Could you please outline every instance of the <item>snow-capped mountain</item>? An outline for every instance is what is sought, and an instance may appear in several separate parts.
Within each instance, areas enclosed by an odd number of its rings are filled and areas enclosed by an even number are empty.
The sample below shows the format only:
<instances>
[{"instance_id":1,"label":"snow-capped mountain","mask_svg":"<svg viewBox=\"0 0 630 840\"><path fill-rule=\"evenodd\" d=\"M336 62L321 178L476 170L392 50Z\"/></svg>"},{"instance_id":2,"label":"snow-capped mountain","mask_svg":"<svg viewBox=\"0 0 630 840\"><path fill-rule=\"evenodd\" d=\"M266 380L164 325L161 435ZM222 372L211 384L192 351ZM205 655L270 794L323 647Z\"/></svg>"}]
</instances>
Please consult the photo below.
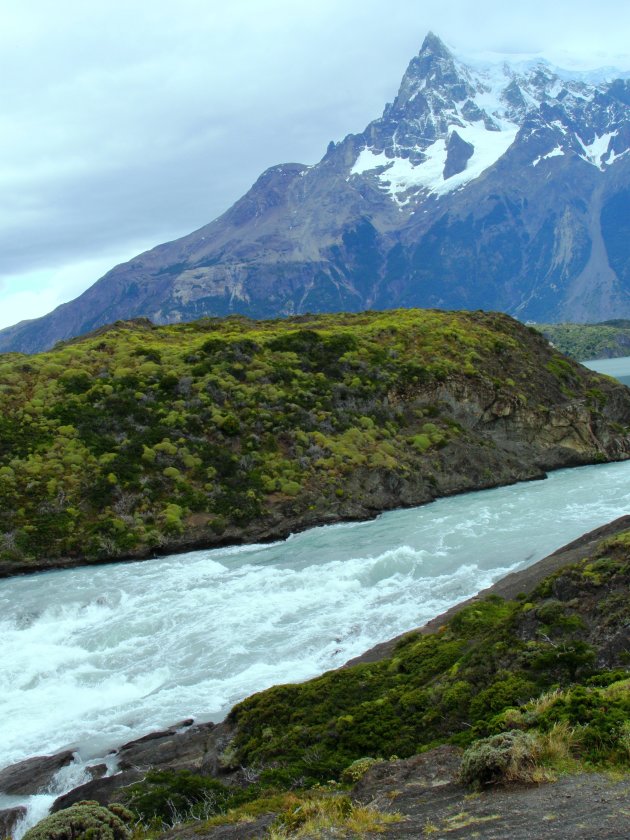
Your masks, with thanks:
<instances>
[{"instance_id":1,"label":"snow-capped mountain","mask_svg":"<svg viewBox=\"0 0 630 840\"><path fill-rule=\"evenodd\" d=\"M410 62L394 104L386 106L383 117L369 125L364 134L366 142L351 170L352 176L374 172L399 205L423 199L427 192L439 195L455 190L478 177L512 147L522 126L525 130L519 140L532 140L541 151L549 149L532 160L534 167L543 159L572 152L602 170L628 151L628 102L623 100L623 93L630 89L620 84L621 101L610 100L608 84L595 85L572 79L544 62L529 63L527 67L513 68L505 63L475 70L458 62L435 35L428 35L420 54Z\"/></svg>"},{"instance_id":2,"label":"snow-capped mountain","mask_svg":"<svg viewBox=\"0 0 630 840\"><path fill-rule=\"evenodd\" d=\"M591 320L630 316L630 80L607 72L586 74L562 71L542 61L484 66L459 61L434 34L429 34L405 73L395 100L362 132L330 145L320 163L310 167L293 163L273 167L262 174L251 190L220 218L180 240L160 246L109 272L83 295L45 317L0 331L0 350L35 351L122 317L146 316L159 323L233 313L267 317L311 311L355 310L401 306L498 309L532 321Z\"/></svg>"}]
</instances>

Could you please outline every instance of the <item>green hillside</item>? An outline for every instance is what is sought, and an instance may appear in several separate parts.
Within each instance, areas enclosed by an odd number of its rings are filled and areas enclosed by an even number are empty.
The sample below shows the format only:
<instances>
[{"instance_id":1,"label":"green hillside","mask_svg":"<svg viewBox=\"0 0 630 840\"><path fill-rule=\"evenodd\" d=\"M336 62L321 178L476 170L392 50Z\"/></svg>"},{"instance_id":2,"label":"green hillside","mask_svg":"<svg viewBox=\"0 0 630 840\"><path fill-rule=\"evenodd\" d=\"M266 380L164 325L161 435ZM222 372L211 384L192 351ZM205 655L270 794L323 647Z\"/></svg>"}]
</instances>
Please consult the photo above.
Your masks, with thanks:
<instances>
[{"instance_id":1,"label":"green hillside","mask_svg":"<svg viewBox=\"0 0 630 840\"><path fill-rule=\"evenodd\" d=\"M570 357L580 361L592 359L613 358L622 357L630 355L630 320L612 320L595 324L577 324L573 323L551 324L540 324L536 326L553 344L559 351Z\"/></svg>"},{"instance_id":2,"label":"green hillside","mask_svg":"<svg viewBox=\"0 0 630 840\"><path fill-rule=\"evenodd\" d=\"M627 390L553 353L539 334L500 314L423 311L394 311L347 315L326 315L256 323L239 317L160 327L142 321L119 323L39 356L0 355L0 574L62 564L129 557L226 542L276 538L307 524L368 516L387 508L425 502L439 495L538 476L546 468L627 457L630 401Z\"/></svg>"}]
</instances>

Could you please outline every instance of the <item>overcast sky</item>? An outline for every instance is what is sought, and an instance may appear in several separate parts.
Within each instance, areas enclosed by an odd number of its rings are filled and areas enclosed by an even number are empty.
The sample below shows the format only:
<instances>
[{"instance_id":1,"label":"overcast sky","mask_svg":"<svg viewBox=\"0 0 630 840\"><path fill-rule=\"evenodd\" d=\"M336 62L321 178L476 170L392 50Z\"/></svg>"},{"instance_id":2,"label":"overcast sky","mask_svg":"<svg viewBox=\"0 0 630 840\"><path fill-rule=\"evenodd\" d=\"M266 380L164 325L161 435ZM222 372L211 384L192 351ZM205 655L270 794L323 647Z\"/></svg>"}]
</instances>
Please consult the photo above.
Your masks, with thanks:
<instances>
[{"instance_id":1,"label":"overcast sky","mask_svg":"<svg viewBox=\"0 0 630 840\"><path fill-rule=\"evenodd\" d=\"M113 0L0 0L0 327L43 314L80 293L114 265L150 247L197 229L227 209L269 165L285 162L315 163L324 153L328 142L362 130L395 95L401 76L430 29L461 55L487 52L540 54L563 66L594 67L612 65L630 71L630 4L609 0L532 0L514 6L498 0L317 0L316 4L287 0Z\"/></svg>"}]
</instances>

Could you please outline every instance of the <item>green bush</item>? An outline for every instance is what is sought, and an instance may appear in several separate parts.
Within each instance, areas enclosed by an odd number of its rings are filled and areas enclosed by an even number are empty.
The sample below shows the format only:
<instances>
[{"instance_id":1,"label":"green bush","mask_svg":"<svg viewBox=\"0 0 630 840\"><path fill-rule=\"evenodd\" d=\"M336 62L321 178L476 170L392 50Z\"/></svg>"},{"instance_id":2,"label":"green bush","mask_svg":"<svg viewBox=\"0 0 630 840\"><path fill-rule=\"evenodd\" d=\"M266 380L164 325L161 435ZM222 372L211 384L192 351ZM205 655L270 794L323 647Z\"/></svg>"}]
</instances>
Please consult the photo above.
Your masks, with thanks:
<instances>
[{"instance_id":1,"label":"green bush","mask_svg":"<svg viewBox=\"0 0 630 840\"><path fill-rule=\"evenodd\" d=\"M126 803L146 824L155 821L172 824L186 820L205 818L224 811L231 796L227 788L215 779L198 775L186 770L180 771L150 771L144 780L131 786L127 792Z\"/></svg>"},{"instance_id":2,"label":"green bush","mask_svg":"<svg viewBox=\"0 0 630 840\"><path fill-rule=\"evenodd\" d=\"M372 766L380 761L380 759L365 757L356 760L343 770L341 777L342 781L349 784L358 782L367 772Z\"/></svg>"},{"instance_id":3,"label":"green bush","mask_svg":"<svg viewBox=\"0 0 630 840\"><path fill-rule=\"evenodd\" d=\"M129 826L133 819L133 814L121 805L113 804L107 807L100 806L96 801L84 801L48 816L24 834L24 840L129 840L131 833Z\"/></svg>"}]
</instances>

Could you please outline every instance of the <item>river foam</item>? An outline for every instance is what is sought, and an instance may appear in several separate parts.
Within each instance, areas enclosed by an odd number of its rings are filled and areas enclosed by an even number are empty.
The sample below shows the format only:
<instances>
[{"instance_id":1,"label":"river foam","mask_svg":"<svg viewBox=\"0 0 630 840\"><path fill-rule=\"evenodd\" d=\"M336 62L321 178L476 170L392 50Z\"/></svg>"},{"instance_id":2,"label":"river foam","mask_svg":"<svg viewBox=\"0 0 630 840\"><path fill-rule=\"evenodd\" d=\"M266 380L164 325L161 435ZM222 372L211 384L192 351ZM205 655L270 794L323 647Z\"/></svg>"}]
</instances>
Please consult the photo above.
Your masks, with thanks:
<instances>
[{"instance_id":1,"label":"river foam","mask_svg":"<svg viewBox=\"0 0 630 840\"><path fill-rule=\"evenodd\" d=\"M43 573L0 581L0 686L0 764L4 766L33 755L75 747L82 761L98 757L124 742L187 717L217 721L241 698L276 683L304 680L363 652L374 644L419 625L512 571L534 562L582 533L630 511L630 462L558 471L545 480L443 499L425 507L388 513L373 521L322 527L291 537L286 542L196 552L149 561Z\"/></svg>"}]
</instances>

